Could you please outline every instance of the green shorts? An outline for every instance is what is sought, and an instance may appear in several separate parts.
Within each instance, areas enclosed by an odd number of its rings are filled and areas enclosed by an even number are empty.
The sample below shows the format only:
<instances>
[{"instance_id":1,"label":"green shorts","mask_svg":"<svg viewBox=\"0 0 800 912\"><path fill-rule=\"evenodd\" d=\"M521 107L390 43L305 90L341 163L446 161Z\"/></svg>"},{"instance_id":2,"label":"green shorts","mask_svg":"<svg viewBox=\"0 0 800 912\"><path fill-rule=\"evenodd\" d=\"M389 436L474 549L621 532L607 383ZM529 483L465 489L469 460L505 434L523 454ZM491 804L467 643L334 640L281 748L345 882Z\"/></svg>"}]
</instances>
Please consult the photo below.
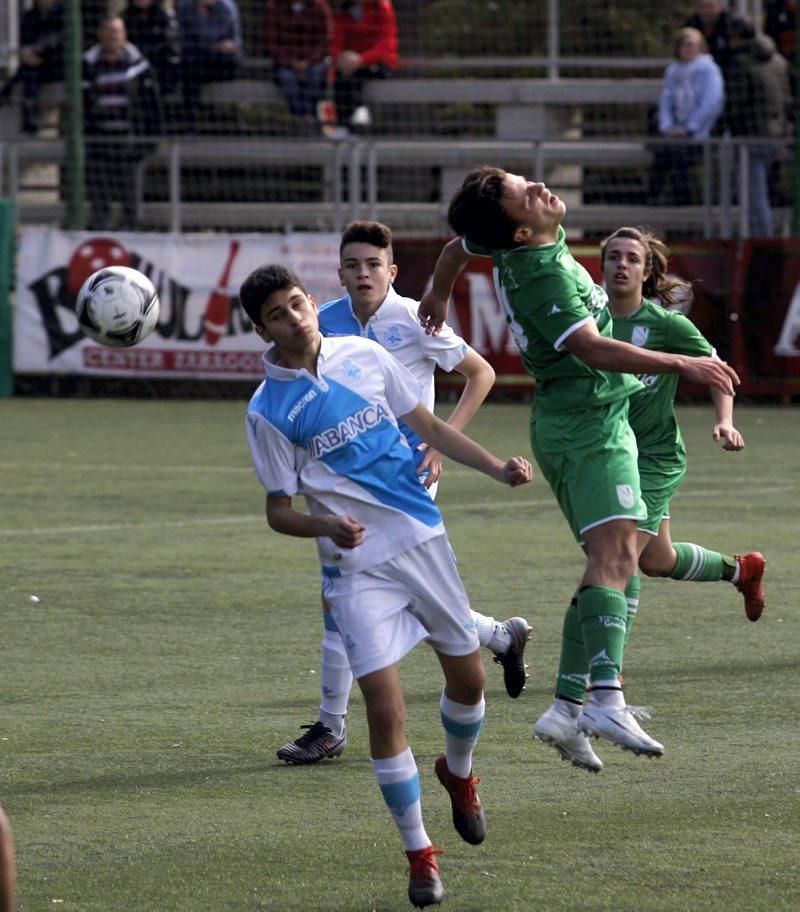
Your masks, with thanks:
<instances>
[{"instance_id":1,"label":"green shorts","mask_svg":"<svg viewBox=\"0 0 800 912\"><path fill-rule=\"evenodd\" d=\"M686 464L654 457L640 455L638 460L642 496L647 510L647 519L637 525L640 530L657 535L662 521L670 517L669 508L671 500L681 483L686 473Z\"/></svg>"},{"instance_id":2,"label":"green shorts","mask_svg":"<svg viewBox=\"0 0 800 912\"><path fill-rule=\"evenodd\" d=\"M616 519L646 520L646 510L640 492L636 442L627 420L628 399L583 410L552 414L538 414L534 403L530 432L531 445L538 466L553 491L576 540L582 544L584 531Z\"/></svg>"}]
</instances>

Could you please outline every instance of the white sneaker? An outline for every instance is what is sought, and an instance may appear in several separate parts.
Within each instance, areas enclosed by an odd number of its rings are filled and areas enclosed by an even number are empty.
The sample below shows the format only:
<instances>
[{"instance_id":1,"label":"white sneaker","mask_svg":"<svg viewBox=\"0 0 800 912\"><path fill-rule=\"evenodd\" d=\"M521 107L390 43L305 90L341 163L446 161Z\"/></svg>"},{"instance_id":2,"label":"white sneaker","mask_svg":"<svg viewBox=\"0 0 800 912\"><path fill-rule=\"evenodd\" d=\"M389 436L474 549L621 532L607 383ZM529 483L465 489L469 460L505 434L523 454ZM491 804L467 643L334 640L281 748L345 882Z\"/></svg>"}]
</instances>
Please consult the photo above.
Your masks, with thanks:
<instances>
[{"instance_id":1,"label":"white sneaker","mask_svg":"<svg viewBox=\"0 0 800 912\"><path fill-rule=\"evenodd\" d=\"M361 105L356 108L351 116L350 121L351 126L360 127L369 127L372 122L371 113L368 107L364 105Z\"/></svg>"},{"instance_id":2,"label":"white sneaker","mask_svg":"<svg viewBox=\"0 0 800 912\"><path fill-rule=\"evenodd\" d=\"M577 719L577 728L585 734L606 739L626 750L631 751L637 755L644 755L648 757L661 757L664 753L664 747L645 732L637 722L633 708L628 706L617 708L601 705L590 697ZM638 714L649 717L648 713L638 710Z\"/></svg>"},{"instance_id":3,"label":"white sneaker","mask_svg":"<svg viewBox=\"0 0 800 912\"><path fill-rule=\"evenodd\" d=\"M578 729L575 719L563 712L554 704L538 719L534 726L534 734L537 739L553 747L562 759L568 761L574 766L598 774L603 768L602 762L593 750L590 742L586 735Z\"/></svg>"}]
</instances>

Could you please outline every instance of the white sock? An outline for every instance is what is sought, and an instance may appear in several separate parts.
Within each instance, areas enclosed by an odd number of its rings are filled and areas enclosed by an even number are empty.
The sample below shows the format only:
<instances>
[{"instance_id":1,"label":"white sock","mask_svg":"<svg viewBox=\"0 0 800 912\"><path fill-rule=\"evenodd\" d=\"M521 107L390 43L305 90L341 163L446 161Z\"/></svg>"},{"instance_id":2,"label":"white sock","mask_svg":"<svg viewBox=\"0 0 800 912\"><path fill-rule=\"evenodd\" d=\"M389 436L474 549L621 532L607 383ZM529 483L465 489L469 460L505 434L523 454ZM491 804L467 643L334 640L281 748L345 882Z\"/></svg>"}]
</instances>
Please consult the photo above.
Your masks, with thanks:
<instances>
[{"instance_id":1,"label":"white sock","mask_svg":"<svg viewBox=\"0 0 800 912\"><path fill-rule=\"evenodd\" d=\"M480 645L488 648L496 654L504 654L511 646L512 640L503 623L497 621L492 617L483 615L471 610L472 619L475 624Z\"/></svg>"},{"instance_id":2,"label":"white sock","mask_svg":"<svg viewBox=\"0 0 800 912\"><path fill-rule=\"evenodd\" d=\"M493 618L485 616L471 609L470 613L475 626L479 641L481 646L488 646L494 633L495 622Z\"/></svg>"},{"instance_id":3,"label":"white sock","mask_svg":"<svg viewBox=\"0 0 800 912\"><path fill-rule=\"evenodd\" d=\"M420 781L417 766L408 746L402 753L389 758L370 760L385 801L398 828L406 851L414 851L426 848L432 844L426 832L422 821Z\"/></svg>"},{"instance_id":4,"label":"white sock","mask_svg":"<svg viewBox=\"0 0 800 912\"><path fill-rule=\"evenodd\" d=\"M467 705L454 702L443 692L440 701L441 718L446 737L446 745L445 754L448 768L452 774L461 778L467 778L471 775L473 751L483 722L485 708L485 702L483 698L476 705Z\"/></svg>"},{"instance_id":5,"label":"white sock","mask_svg":"<svg viewBox=\"0 0 800 912\"><path fill-rule=\"evenodd\" d=\"M599 686L595 685L589 692L589 701L599 704L607 708L618 709L625 708L626 704L622 689L617 682L607 681L609 682L602 682Z\"/></svg>"},{"instance_id":6,"label":"white sock","mask_svg":"<svg viewBox=\"0 0 800 912\"><path fill-rule=\"evenodd\" d=\"M334 737L341 738L345 731L344 716L339 714L332 714L320 709L318 720L324 725L329 728Z\"/></svg>"},{"instance_id":7,"label":"white sock","mask_svg":"<svg viewBox=\"0 0 800 912\"><path fill-rule=\"evenodd\" d=\"M334 716L344 717L347 711L350 691L352 687L353 677L344 645L339 632L326 629L323 637L321 653L321 675L320 682L322 698L320 706L321 712Z\"/></svg>"},{"instance_id":8,"label":"white sock","mask_svg":"<svg viewBox=\"0 0 800 912\"><path fill-rule=\"evenodd\" d=\"M577 718L580 713L582 706L569 700L565 700L557 696L554 701L554 706L558 712L569 717L573 720Z\"/></svg>"}]
</instances>

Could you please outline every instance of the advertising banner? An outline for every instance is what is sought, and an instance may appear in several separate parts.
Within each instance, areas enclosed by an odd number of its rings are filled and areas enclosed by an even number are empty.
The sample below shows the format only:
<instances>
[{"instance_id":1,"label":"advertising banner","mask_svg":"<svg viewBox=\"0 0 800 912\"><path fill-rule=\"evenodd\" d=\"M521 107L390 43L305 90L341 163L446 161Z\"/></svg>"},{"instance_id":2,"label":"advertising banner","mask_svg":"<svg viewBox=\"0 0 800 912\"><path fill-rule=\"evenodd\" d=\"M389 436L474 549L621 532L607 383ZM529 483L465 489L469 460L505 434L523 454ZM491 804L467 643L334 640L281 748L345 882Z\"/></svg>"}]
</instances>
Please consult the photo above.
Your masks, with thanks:
<instances>
[{"instance_id":1,"label":"advertising banner","mask_svg":"<svg viewBox=\"0 0 800 912\"><path fill-rule=\"evenodd\" d=\"M120 234L112 237L31 227L23 232L17 259L14 340L14 369L17 374L59 374L224 379L259 379L263 374L260 360L265 345L253 331L235 296L242 281L257 266L276 261L294 268L323 301L342 295L337 273L339 236L334 234L296 235L188 235ZM134 348L107 348L92 341L80 331L75 314L75 297L84 280L96 270L109 265L131 266L149 275L160 295L160 314L157 329Z\"/></svg>"},{"instance_id":2,"label":"advertising banner","mask_svg":"<svg viewBox=\"0 0 800 912\"><path fill-rule=\"evenodd\" d=\"M14 371L19 374L79 374L104 376L259 380L263 347L238 303L236 292L243 279L258 265L277 261L295 269L320 304L344 294L337 274L339 234L238 235L206 234L191 235L119 234L114 237L31 227L23 232L17 259L14 340ZM692 283L693 292L680 307L726 360L730 361L743 379L742 392L794 393L800 388L800 239L750 242L702 241L679 243L671 249L671 274ZM105 265L128 265L147 273L160 293L161 311L156 332L134 348L112 349L92 342L79 330L74 310L76 293L87 276ZM493 286L491 259L473 259L456 282L448 322L495 367L498 386L523 388L533 383L523 368ZM443 239L396 238L393 251L400 271L394 285L401 294L418 299L428 287ZM598 246L574 244L571 251L597 282L601 282Z\"/></svg>"},{"instance_id":3,"label":"advertising banner","mask_svg":"<svg viewBox=\"0 0 800 912\"><path fill-rule=\"evenodd\" d=\"M790 394L800 392L800 239L749 242L744 245L741 261L741 295L736 303L746 375L743 379L747 392L778 393Z\"/></svg>"}]
</instances>

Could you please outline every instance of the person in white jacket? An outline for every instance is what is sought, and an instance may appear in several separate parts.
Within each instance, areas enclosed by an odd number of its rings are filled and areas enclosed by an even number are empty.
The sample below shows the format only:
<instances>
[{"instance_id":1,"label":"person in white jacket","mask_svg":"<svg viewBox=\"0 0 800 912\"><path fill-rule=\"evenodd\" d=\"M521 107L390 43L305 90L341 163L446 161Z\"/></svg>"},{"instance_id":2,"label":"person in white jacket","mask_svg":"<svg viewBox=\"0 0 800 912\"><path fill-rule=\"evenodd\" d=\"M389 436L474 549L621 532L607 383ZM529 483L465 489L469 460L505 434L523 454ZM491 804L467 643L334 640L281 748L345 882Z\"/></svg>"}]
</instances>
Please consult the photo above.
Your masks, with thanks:
<instances>
[{"instance_id":1,"label":"person in white jacket","mask_svg":"<svg viewBox=\"0 0 800 912\"><path fill-rule=\"evenodd\" d=\"M701 157L701 146L684 142L690 138L701 140L709 137L724 108L725 96L722 72L709 53L705 39L700 31L686 27L676 33L675 50L676 60L666 68L658 110L658 127L660 135L680 141L657 146L655 151L650 183L651 202L667 202L677 205L688 205L699 201L695 189L695 171ZM664 189L670 183L672 195L664 199Z\"/></svg>"}]
</instances>

